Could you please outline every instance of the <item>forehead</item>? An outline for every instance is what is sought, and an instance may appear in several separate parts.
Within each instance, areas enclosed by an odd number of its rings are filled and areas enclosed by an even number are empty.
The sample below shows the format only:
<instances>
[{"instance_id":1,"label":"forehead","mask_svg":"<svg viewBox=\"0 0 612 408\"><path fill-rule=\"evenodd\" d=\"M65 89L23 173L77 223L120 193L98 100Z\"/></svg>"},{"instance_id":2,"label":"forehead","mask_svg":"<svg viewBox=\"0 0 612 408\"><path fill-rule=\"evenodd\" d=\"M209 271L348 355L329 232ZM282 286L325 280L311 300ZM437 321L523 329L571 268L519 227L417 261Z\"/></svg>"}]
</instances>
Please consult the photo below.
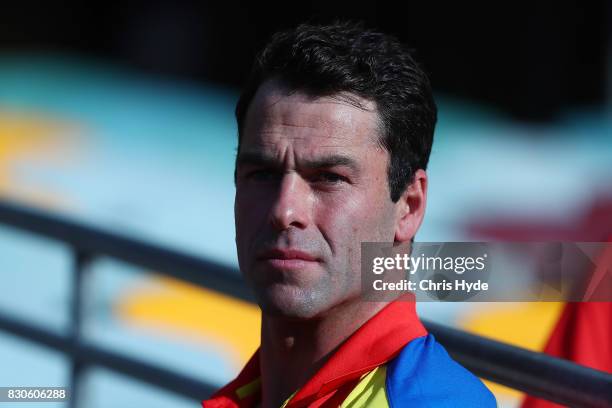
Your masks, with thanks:
<instances>
[{"instance_id":1,"label":"forehead","mask_svg":"<svg viewBox=\"0 0 612 408\"><path fill-rule=\"evenodd\" d=\"M339 95L335 97L314 97L298 91L292 92L276 81L267 81L259 88L248 110L241 141L241 150L278 150L283 151L287 149L298 150L303 154L315 154L320 151L356 151L364 149L380 149L379 140L379 120L375 104L362 98L350 95ZM360 106L356 106L352 101L357 101Z\"/></svg>"}]
</instances>

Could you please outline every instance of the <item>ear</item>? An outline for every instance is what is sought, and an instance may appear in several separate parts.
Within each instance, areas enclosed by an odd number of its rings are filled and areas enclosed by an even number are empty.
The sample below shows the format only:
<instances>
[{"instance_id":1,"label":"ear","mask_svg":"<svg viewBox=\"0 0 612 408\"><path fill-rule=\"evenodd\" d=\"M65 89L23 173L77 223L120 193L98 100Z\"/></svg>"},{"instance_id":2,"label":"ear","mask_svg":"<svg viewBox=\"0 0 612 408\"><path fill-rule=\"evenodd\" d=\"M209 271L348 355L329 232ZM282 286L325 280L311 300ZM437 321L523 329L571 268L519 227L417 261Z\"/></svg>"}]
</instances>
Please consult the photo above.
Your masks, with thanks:
<instances>
[{"instance_id":1,"label":"ear","mask_svg":"<svg viewBox=\"0 0 612 408\"><path fill-rule=\"evenodd\" d=\"M418 169L415 174L412 183L408 185L406 189L396 204L396 216L395 243L401 243L410 241L415 235L421 224L425 213L427 194L427 174L423 169Z\"/></svg>"}]
</instances>

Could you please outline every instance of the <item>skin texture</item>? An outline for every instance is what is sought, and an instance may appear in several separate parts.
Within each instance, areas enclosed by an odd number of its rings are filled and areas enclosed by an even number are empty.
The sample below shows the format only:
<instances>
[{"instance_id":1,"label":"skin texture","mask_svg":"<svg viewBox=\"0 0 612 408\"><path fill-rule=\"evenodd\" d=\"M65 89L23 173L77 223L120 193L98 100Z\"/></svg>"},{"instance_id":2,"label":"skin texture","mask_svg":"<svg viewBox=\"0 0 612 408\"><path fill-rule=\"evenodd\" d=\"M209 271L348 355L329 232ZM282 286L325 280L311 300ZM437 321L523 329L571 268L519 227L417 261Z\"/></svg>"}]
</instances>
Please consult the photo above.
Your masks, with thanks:
<instances>
[{"instance_id":1,"label":"skin texture","mask_svg":"<svg viewBox=\"0 0 612 408\"><path fill-rule=\"evenodd\" d=\"M360 243L366 241L406 243L414 236L423 218L426 199L427 178L423 169L416 172L414 180L397 203L391 202L387 178L389 155L379 144L379 123L375 103L355 97L363 108L352 105L344 96L315 98L300 92L290 92L279 82L270 79L260 87L248 110L237 159L235 208L236 240L240 269L253 289L263 313L261 349L262 385L262 407L279 406L315 372L344 340L387 303L360 301Z\"/></svg>"}]
</instances>

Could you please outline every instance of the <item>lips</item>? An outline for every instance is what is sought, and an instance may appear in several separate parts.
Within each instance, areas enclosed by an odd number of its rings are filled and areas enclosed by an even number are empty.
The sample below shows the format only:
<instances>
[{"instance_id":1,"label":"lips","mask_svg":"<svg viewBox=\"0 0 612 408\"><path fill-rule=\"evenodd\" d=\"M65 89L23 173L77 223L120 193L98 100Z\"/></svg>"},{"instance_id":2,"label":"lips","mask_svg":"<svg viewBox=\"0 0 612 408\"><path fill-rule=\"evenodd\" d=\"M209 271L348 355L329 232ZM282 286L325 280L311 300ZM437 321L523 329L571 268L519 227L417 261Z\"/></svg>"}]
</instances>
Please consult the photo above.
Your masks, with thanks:
<instances>
[{"instance_id":1,"label":"lips","mask_svg":"<svg viewBox=\"0 0 612 408\"><path fill-rule=\"evenodd\" d=\"M266 250L257 256L257 260L264 262L269 265L281 269L300 269L311 265L318 262L318 260L315 256L303 251L294 249L279 249L275 248L275 249Z\"/></svg>"}]
</instances>

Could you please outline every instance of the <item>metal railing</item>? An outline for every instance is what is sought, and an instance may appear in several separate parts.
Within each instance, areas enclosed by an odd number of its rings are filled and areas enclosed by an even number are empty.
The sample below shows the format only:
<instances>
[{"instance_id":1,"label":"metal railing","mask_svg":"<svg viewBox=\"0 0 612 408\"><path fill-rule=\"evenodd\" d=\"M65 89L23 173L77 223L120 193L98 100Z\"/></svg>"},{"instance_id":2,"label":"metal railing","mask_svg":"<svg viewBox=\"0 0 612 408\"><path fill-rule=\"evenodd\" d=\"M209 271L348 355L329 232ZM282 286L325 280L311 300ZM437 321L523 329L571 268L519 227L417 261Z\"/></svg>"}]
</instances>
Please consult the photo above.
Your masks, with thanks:
<instances>
[{"instance_id":1,"label":"metal railing","mask_svg":"<svg viewBox=\"0 0 612 408\"><path fill-rule=\"evenodd\" d=\"M107 256L250 302L254 300L237 271L203 259L109 232L79 224L63 217L13 203L0 200L0 223L64 243L72 249L73 263L71 318L71 329L67 335L61 335L0 313L0 329L22 338L51 348L66 354L72 363L70 382L71 406L76 407L79 400L79 382L87 366L100 366L190 398L203 399L213 393L214 387L204 382L141 360L87 343L81 336L83 286L87 278L88 264L98 256ZM578 407L612 407L612 375L540 353L534 352L429 322L424 323L457 361L478 376L560 404Z\"/></svg>"}]
</instances>

